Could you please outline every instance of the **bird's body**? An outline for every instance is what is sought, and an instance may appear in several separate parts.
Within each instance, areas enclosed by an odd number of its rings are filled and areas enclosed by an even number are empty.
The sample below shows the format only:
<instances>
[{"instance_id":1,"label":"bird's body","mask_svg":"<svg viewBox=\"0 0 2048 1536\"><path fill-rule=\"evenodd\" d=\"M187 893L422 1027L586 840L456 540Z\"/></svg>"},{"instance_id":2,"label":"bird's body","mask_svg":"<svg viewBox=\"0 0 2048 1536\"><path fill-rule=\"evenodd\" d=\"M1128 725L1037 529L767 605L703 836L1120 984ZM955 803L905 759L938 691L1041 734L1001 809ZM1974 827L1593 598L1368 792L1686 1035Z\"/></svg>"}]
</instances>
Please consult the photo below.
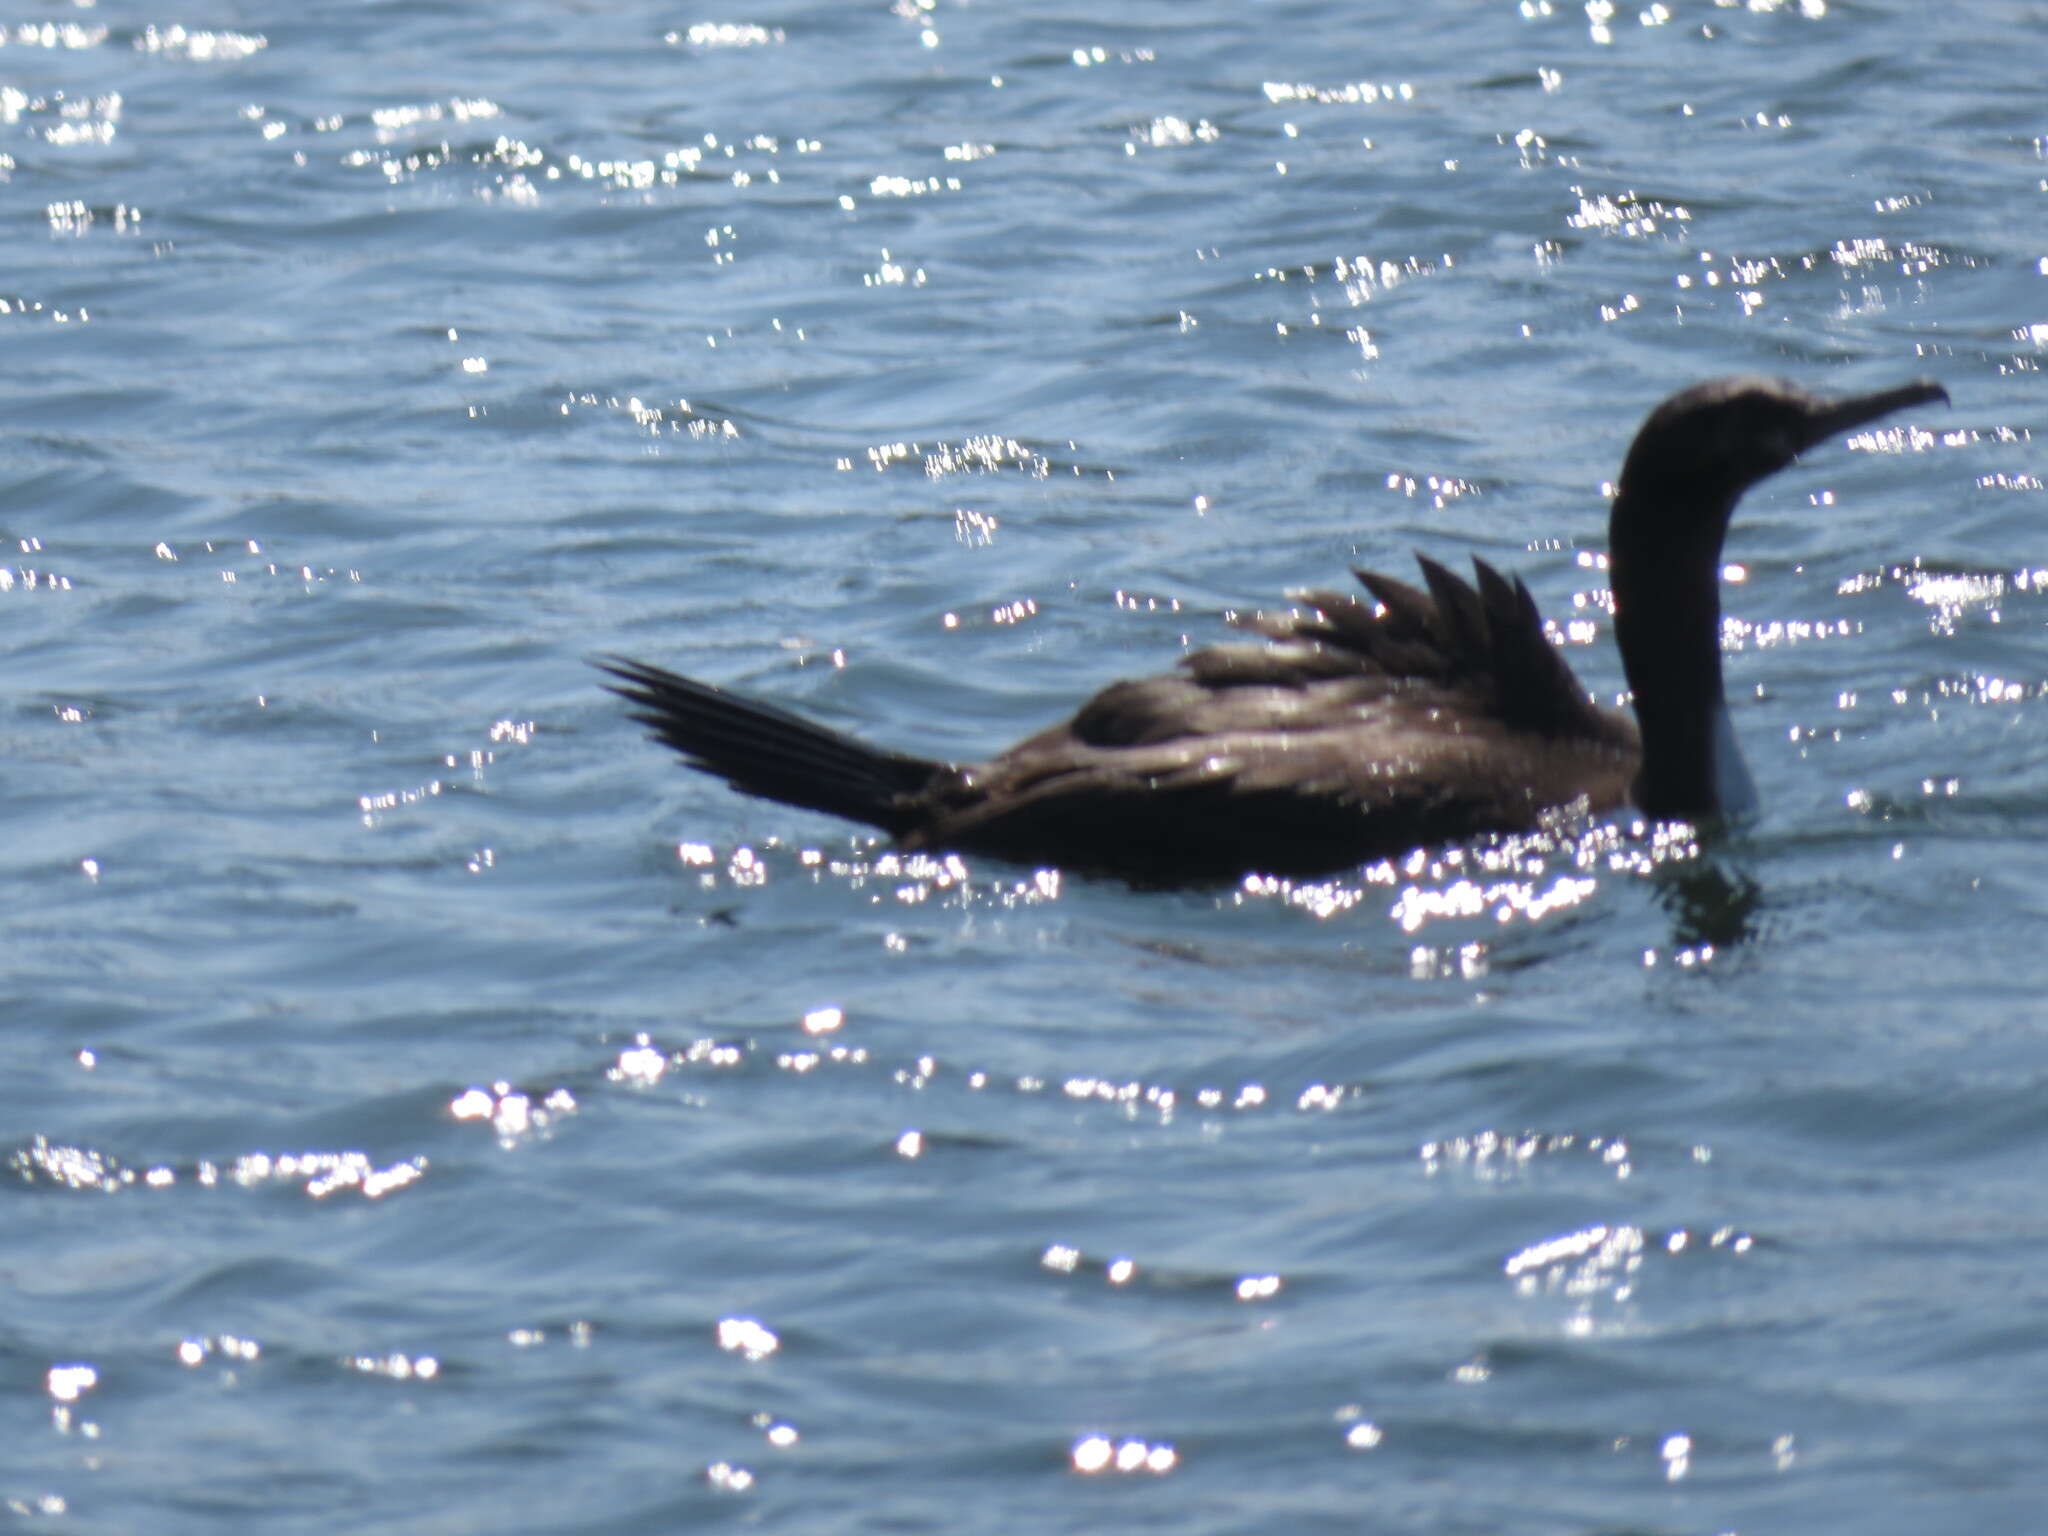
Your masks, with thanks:
<instances>
[{"instance_id":1,"label":"bird's body","mask_svg":"<svg viewBox=\"0 0 2048 1536\"><path fill-rule=\"evenodd\" d=\"M1595 707L1549 639L1526 588L1477 560L1472 583L1423 558L1424 589L1361 570L1364 594L1308 592L1294 611L1246 621L1266 639L1197 649L1173 673L1109 685L1073 716L979 765L958 766L872 748L783 711L633 660L602 663L660 740L743 791L877 825L905 848L956 851L1115 875L1145 884L1217 881L1245 873L1314 874L1480 833L1534 828L1559 811L1601 812L1632 801L1650 814L1705 819L1737 809L1748 784L1727 732L1720 677L1718 580L1721 537L1740 491L1824 437L1943 393L1930 383L1829 403L1771 381L1734 379L1694 387L1653 411L1630 451L1610 524L1618 630L1637 715Z\"/></svg>"},{"instance_id":2,"label":"bird's body","mask_svg":"<svg viewBox=\"0 0 2048 1536\"><path fill-rule=\"evenodd\" d=\"M1024 862L1173 882L1225 879L1244 872L1313 873L1485 831L1531 826L1551 807L1609 808L1625 800L1640 756L1636 727L1625 714L1594 708L1546 637L1527 593L1481 565L1482 589L1428 562L1429 593L1377 575L1361 575L1374 596L1304 593L1307 609L1247 620L1272 639L1195 650L1174 673L1110 684L1065 720L980 765L956 766L870 750L778 711L635 662L610 665L659 737L741 789L879 825L907 849L968 850ZM1439 622L1447 602L1477 623L1462 632Z\"/></svg>"}]
</instances>

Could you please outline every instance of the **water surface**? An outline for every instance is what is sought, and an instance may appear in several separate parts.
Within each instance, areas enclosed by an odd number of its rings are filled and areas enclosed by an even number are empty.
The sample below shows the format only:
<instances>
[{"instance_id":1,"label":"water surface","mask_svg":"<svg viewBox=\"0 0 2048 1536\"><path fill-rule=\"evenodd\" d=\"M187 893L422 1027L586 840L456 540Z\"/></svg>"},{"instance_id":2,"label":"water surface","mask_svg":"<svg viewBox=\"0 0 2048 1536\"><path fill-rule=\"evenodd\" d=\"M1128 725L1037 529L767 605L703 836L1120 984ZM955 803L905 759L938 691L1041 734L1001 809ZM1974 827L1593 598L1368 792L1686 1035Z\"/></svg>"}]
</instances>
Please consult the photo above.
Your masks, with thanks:
<instances>
[{"instance_id":1,"label":"water surface","mask_svg":"<svg viewBox=\"0 0 2048 1536\"><path fill-rule=\"evenodd\" d=\"M0 1499L20 1525L96 1531L640 1531L746 1523L780 1531L2021 1532L2039 1528L2048 986L2040 365L2048 339L2038 4L1476 5L807 3L718 13L507 5L51 6L7 18L1 55L0 604L4 1231ZM1956 401L1820 450L1747 500L1729 548L1727 671L1765 816L1715 850L1615 829L1430 854L1321 882L1154 894L981 860L900 860L833 820L731 795L646 743L585 662L613 650L756 691L886 743L945 756L986 753L1346 566L1480 555L1523 573L1596 693L1622 688L1603 601L1604 491L1637 420L1664 393L1733 370L1847 391L1935 375Z\"/></svg>"}]
</instances>

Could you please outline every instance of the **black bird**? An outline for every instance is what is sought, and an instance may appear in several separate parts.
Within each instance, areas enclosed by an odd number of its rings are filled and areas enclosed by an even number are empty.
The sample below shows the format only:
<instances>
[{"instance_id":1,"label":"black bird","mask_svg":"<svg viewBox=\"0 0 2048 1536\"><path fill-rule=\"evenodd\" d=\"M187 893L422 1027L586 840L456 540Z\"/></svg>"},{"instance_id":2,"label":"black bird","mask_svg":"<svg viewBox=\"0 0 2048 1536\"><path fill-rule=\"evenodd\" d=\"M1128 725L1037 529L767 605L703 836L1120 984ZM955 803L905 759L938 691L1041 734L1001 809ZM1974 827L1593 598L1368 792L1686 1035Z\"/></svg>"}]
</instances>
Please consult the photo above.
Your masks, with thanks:
<instances>
[{"instance_id":1,"label":"black bird","mask_svg":"<svg viewBox=\"0 0 2048 1536\"><path fill-rule=\"evenodd\" d=\"M1754 793L1727 725L1721 673L1719 578L1723 538L1740 494L1819 442L1907 407L1949 397L1932 381L1828 401L1783 382L1740 376L1695 385L1653 410L1630 446L1610 515L1609 545L1616 632L1636 716L1594 705L1546 634L1528 589L1475 558L1473 583L1418 555L1426 590L1368 570L1354 572L1369 596L1317 591L1299 595L1307 609L1241 621L1268 638L1198 649L1169 674L1109 685L1075 715L980 765L960 766L873 748L777 708L623 657L598 662L658 739L740 791L878 826L906 850L948 850L1114 875L1145 885L1214 882L1248 873L1315 874L1484 832L1533 829L1553 812L1601 812L1629 802L1652 818L1711 822L1749 809Z\"/></svg>"}]
</instances>

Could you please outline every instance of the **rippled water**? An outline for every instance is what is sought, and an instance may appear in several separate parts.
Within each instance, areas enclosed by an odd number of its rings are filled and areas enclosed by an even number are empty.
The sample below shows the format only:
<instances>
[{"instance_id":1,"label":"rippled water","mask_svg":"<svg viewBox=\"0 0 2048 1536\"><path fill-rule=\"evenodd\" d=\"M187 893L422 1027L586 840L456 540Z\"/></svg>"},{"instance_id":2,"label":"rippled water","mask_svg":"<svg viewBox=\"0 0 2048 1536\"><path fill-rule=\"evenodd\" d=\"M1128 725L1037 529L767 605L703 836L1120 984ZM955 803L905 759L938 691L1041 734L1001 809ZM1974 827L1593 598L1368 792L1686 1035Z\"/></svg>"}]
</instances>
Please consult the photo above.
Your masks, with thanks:
<instances>
[{"instance_id":1,"label":"rippled water","mask_svg":"<svg viewBox=\"0 0 2048 1536\"><path fill-rule=\"evenodd\" d=\"M1468 5L831 3L707 15L647 6L193 5L174 13L89 2L9 16L0 48L0 537L4 699L0 1502L18 1525L97 1531L635 1531L749 1522L777 1531L2022 1532L2042 1524L2048 881L2041 359L2048 348L2040 4ZM971 756L1026 735L1109 678L1155 668L1291 586L1472 550L1524 572L1590 687L1621 688L1601 596L1602 491L1638 418L1674 387L1739 368L1843 390L1936 375L1956 402L1819 451L1747 501L1730 545L1728 675L1767 815L1710 853L1617 830L1422 855L1333 881L1161 895L983 861L897 859L828 819L730 795L644 741L585 661L616 650L752 689L892 745Z\"/></svg>"}]
</instances>

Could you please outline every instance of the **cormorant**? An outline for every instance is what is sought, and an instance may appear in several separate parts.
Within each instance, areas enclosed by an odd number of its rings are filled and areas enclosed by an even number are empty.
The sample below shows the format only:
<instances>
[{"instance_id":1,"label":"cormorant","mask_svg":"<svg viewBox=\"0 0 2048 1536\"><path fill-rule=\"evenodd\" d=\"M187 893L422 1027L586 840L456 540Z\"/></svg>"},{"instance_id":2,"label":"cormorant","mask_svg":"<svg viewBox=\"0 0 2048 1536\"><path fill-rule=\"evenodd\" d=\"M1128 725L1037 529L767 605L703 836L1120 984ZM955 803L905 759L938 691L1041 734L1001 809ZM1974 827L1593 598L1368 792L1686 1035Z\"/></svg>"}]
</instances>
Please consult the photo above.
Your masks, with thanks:
<instances>
[{"instance_id":1,"label":"cormorant","mask_svg":"<svg viewBox=\"0 0 2048 1536\"><path fill-rule=\"evenodd\" d=\"M1652 410L1629 450L1612 506L1608 538L1616 632L1635 715L1595 706L1549 639L1527 587L1475 558L1473 583L1418 554L1426 590L1371 571L1354 572L1368 596L1320 591L1298 594L1306 609L1240 621L1267 638L1197 649L1168 674L1109 685L1075 715L979 765L954 765L872 747L778 709L628 658L599 661L655 737L740 791L881 827L904 850L957 851L1112 875L1145 885L1215 882L1249 873L1312 875L1480 833L1533 829L1558 810L1592 813L1631 803L1652 818L1710 822L1748 810L1755 794L1728 727L1722 684L1719 585L1723 536L1741 493L1821 441L1908 407L1949 397L1931 380L1829 401L1777 380L1732 376L1689 387Z\"/></svg>"}]
</instances>

